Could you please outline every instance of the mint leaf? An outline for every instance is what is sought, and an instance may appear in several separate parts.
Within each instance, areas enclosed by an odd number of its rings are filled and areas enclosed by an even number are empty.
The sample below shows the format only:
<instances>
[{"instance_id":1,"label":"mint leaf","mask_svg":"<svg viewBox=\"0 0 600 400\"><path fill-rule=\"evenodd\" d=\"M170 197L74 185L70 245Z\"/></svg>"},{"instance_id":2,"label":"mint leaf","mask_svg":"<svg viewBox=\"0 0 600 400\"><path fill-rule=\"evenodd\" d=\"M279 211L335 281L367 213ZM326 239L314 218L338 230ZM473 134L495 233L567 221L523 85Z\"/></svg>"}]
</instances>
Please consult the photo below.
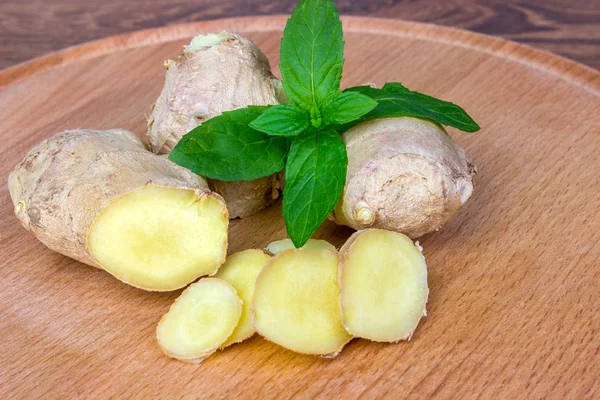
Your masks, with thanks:
<instances>
[{"instance_id":1,"label":"mint leaf","mask_svg":"<svg viewBox=\"0 0 600 400\"><path fill-rule=\"evenodd\" d=\"M343 64L343 54L344 44L342 36L342 25L335 4L330 0L301 0L286 25L281 45L280 62L280 68L283 78L282 82L286 93L289 100L310 112L314 105L321 106L329 95L339 90L341 76Z\"/></svg>"},{"instance_id":2,"label":"mint leaf","mask_svg":"<svg viewBox=\"0 0 600 400\"><path fill-rule=\"evenodd\" d=\"M377 102L369 97L356 92L351 91L342 93L330 97L325 103L322 111L326 125L327 124L345 124L357 120L364 115L368 113L378 106Z\"/></svg>"},{"instance_id":3,"label":"mint leaf","mask_svg":"<svg viewBox=\"0 0 600 400\"><path fill-rule=\"evenodd\" d=\"M267 107L252 107L226 112L205 122L184 136L169 155L170 160L204 177L226 181L251 180L270 175L284 169L287 150L286 138L269 136L249 127L249 123L266 111Z\"/></svg>"},{"instance_id":4,"label":"mint leaf","mask_svg":"<svg viewBox=\"0 0 600 400\"><path fill-rule=\"evenodd\" d=\"M330 127L322 130L315 130L294 138L291 146L286 165L286 181L283 197L283 213L288 234L296 247L302 247L314 232L328 216L338 202L345 184L347 164L347 158L345 146L340 135Z\"/></svg>"},{"instance_id":5,"label":"mint leaf","mask_svg":"<svg viewBox=\"0 0 600 400\"><path fill-rule=\"evenodd\" d=\"M250 127L254 129L265 133L269 135L278 136L296 136L308 128L310 124L309 120L310 118L309 113L301 108L293 104L283 104L271 107L266 111L259 115L255 120L250 123Z\"/></svg>"},{"instance_id":6,"label":"mint leaf","mask_svg":"<svg viewBox=\"0 0 600 400\"><path fill-rule=\"evenodd\" d=\"M340 129L347 130L354 124L363 121L375 118L388 117L398 117L405 116L426 118L443 125L451 126L466 132L475 132L480 129L479 125L460 107L452 103L448 102L414 91L408 89L399 83L386 83L382 89L378 89L367 86L352 87L343 91L346 93L354 92L368 96L378 102L378 106L372 111L351 125L346 125Z\"/></svg>"}]
</instances>

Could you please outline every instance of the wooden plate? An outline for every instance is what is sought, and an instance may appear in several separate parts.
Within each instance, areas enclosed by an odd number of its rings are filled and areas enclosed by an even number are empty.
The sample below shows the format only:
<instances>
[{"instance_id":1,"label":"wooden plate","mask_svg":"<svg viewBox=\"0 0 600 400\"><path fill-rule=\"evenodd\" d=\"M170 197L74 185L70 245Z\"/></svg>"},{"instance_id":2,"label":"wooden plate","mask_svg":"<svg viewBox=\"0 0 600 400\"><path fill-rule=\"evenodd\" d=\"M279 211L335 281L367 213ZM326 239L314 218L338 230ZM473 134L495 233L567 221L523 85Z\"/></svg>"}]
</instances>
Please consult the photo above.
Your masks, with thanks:
<instances>
[{"instance_id":1,"label":"wooden plate","mask_svg":"<svg viewBox=\"0 0 600 400\"><path fill-rule=\"evenodd\" d=\"M600 73L565 59L503 40L447 28L389 20L345 18L346 51L344 86L368 82L403 81L407 86L460 104L483 126L481 133L473 134L449 131L474 158L480 170L474 197L445 229L421 239L428 262L431 293L427 317L420 325L412 341L389 346L356 339L334 361L291 353L258 337L227 349L196 367L165 358L155 342L155 325L179 293L147 293L121 284L109 275L49 251L22 228L13 215L5 176L32 146L54 133L69 128L124 128L145 135L145 117L163 85L163 60L176 54L195 33L228 29L253 38L276 67L284 17L259 17L206 22L139 32L83 45L22 64L0 73L1 144L0 247L0 397L100 398L225 397L287 398L291 397L372 398L435 397L446 398L590 398L600 396ZM285 236L279 206L232 224L230 252L262 245ZM339 246L352 231L326 222L317 235Z\"/></svg>"}]
</instances>

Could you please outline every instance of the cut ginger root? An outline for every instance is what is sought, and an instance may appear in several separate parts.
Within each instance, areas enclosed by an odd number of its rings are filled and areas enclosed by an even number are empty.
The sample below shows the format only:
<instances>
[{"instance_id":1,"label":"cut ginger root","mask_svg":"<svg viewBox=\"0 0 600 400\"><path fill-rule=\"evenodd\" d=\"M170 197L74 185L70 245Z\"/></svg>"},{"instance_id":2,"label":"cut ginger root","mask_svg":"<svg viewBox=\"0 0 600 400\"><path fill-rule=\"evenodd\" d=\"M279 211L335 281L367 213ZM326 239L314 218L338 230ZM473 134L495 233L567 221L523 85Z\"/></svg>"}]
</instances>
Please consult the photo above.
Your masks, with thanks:
<instances>
[{"instance_id":1,"label":"cut ginger root","mask_svg":"<svg viewBox=\"0 0 600 400\"><path fill-rule=\"evenodd\" d=\"M287 250L294 249L296 248L290 238L272 242L267 245L264 250L269 254L273 256L277 255ZM324 240L314 239L309 239L302 249L309 250L327 250L336 253L337 249L333 245L328 242Z\"/></svg>"},{"instance_id":2,"label":"cut ginger root","mask_svg":"<svg viewBox=\"0 0 600 400\"><path fill-rule=\"evenodd\" d=\"M105 270L122 281L139 288L154 291L169 291L183 287L201 276L213 274L225 260L227 249L228 215L223 199L210 191L204 179L162 157L149 152L135 135L123 130L100 131L79 129L56 134L32 149L9 176L9 188L16 215L26 229L30 231L50 249L85 263Z\"/></svg>"},{"instance_id":3,"label":"cut ginger root","mask_svg":"<svg viewBox=\"0 0 600 400\"><path fill-rule=\"evenodd\" d=\"M225 262L214 276L224 280L231 284L236 290L243 303L242 314L237 326L229 338L222 344L222 348L249 338L256 332L253 325L250 307L254 293L256 279L266 263L270 260L270 256L259 250L251 249L236 253L228 257Z\"/></svg>"},{"instance_id":4,"label":"cut ginger root","mask_svg":"<svg viewBox=\"0 0 600 400\"><path fill-rule=\"evenodd\" d=\"M343 323L348 332L357 337L383 342L393 342L410 339L420 320L426 313L425 309L429 291L427 281L427 269L425 260L419 248L406 236L399 233L377 229L369 229L354 233L339 252L339 268L340 302Z\"/></svg>"},{"instance_id":5,"label":"cut ginger root","mask_svg":"<svg viewBox=\"0 0 600 400\"><path fill-rule=\"evenodd\" d=\"M258 333L265 338L286 348L300 353L330 357L335 357L352 338L343 327L340 314L337 279L337 253L329 250L318 250L295 249L285 251L272 258L263 269L257 279L252 306L254 325Z\"/></svg>"},{"instance_id":6,"label":"cut ginger root","mask_svg":"<svg viewBox=\"0 0 600 400\"><path fill-rule=\"evenodd\" d=\"M168 356L189 363L198 364L222 346L237 326L242 314L242 303L235 290L229 283L221 279L213 278L205 278L189 286L174 303L158 324L156 331L157 339L160 346Z\"/></svg>"}]
</instances>

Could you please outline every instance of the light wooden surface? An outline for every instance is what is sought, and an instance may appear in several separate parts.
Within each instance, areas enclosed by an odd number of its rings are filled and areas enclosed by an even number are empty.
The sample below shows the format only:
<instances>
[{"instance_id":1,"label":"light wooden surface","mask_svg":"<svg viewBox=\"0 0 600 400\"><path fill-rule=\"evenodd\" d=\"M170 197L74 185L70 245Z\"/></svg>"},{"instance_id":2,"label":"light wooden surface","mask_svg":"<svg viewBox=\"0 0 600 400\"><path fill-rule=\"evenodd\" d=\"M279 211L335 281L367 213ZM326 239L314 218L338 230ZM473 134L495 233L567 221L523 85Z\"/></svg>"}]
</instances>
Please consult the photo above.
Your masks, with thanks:
<instances>
[{"instance_id":1,"label":"light wooden surface","mask_svg":"<svg viewBox=\"0 0 600 400\"><path fill-rule=\"evenodd\" d=\"M28 149L53 133L68 128L126 128L144 136L145 115L163 85L163 59L177 54L183 43L197 31L233 30L253 38L276 66L284 17L268 17L208 22L136 33L95 43L40 59L0 74L1 145L0 230L0 398L202 398L426 398L583 399L600 397L600 73L553 55L494 38L433 26L372 19L346 18L346 60L344 84L395 81L464 106L483 128L477 135L449 131L474 158L480 170L475 194L465 208L441 231L420 239L429 265L430 297L427 316L410 342L390 345L354 340L337 359L329 360L294 354L258 337L230 348L194 367L164 357L155 342L155 324L179 293L149 293L126 286L105 273L49 251L24 230L13 216L5 177ZM232 222L230 252L262 246L285 235L278 206L256 216ZM340 246L352 230L326 223L317 234Z\"/></svg>"}]
</instances>

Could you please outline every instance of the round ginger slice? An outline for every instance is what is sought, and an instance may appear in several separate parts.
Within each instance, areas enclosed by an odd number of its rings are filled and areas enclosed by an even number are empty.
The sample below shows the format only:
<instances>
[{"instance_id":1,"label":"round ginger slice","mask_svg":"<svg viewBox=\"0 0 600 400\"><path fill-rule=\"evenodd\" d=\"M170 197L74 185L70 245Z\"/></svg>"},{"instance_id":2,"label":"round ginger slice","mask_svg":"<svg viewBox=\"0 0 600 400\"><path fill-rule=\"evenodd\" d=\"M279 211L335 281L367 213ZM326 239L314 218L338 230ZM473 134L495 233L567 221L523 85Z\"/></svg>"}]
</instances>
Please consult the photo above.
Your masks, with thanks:
<instances>
[{"instance_id":1,"label":"round ginger slice","mask_svg":"<svg viewBox=\"0 0 600 400\"><path fill-rule=\"evenodd\" d=\"M276 241L270 243L265 247L265 251L269 254L273 256L277 255L287 250L294 249L296 248L290 238ZM302 249L311 250L326 250L331 251L336 253L337 249L333 245L328 242L324 240L314 239L309 239Z\"/></svg>"},{"instance_id":2,"label":"round ginger slice","mask_svg":"<svg viewBox=\"0 0 600 400\"><path fill-rule=\"evenodd\" d=\"M236 253L228 257L225 262L214 276L230 283L236 290L243 303L242 314L239 323L229 338L223 343L222 348L249 338L254 335L255 331L252 321L251 310L251 304L254 293L256 278L271 257L260 250L255 249L251 249Z\"/></svg>"},{"instance_id":3,"label":"round ginger slice","mask_svg":"<svg viewBox=\"0 0 600 400\"><path fill-rule=\"evenodd\" d=\"M125 283L147 290L166 291L179 289L200 276L214 274L226 258L228 221L226 209L222 201L208 192L159 186L150 184L120 197L111 202L95 220L89 231L88 240L89 251L96 261L107 271Z\"/></svg>"},{"instance_id":4,"label":"round ginger slice","mask_svg":"<svg viewBox=\"0 0 600 400\"><path fill-rule=\"evenodd\" d=\"M254 325L260 335L273 342L293 351L306 354L335 357L352 338L344 328L340 317L337 278L337 253L326 250L315 250L296 249L285 251L271 259L264 268L257 279L252 306Z\"/></svg>"},{"instance_id":5,"label":"round ginger slice","mask_svg":"<svg viewBox=\"0 0 600 400\"><path fill-rule=\"evenodd\" d=\"M340 301L343 323L349 333L355 336L381 342L393 342L410 339L421 318L426 315L426 304L429 292L427 281L427 269L425 260L420 250L407 236L395 232L377 229L369 229L354 233L339 252L339 269Z\"/></svg>"},{"instance_id":6,"label":"round ginger slice","mask_svg":"<svg viewBox=\"0 0 600 400\"><path fill-rule=\"evenodd\" d=\"M238 323L242 314L242 303L235 290L228 282L215 278L205 278L189 286L173 304L167 313L163 316L156 329L157 340L160 346L168 356L189 363L198 364L221 347L234 330Z\"/></svg>"}]
</instances>

